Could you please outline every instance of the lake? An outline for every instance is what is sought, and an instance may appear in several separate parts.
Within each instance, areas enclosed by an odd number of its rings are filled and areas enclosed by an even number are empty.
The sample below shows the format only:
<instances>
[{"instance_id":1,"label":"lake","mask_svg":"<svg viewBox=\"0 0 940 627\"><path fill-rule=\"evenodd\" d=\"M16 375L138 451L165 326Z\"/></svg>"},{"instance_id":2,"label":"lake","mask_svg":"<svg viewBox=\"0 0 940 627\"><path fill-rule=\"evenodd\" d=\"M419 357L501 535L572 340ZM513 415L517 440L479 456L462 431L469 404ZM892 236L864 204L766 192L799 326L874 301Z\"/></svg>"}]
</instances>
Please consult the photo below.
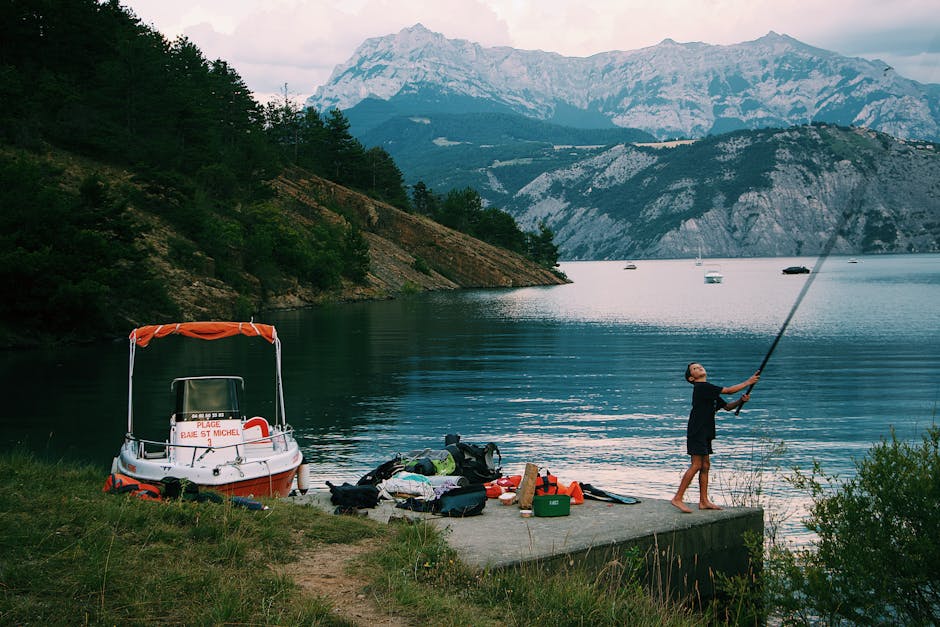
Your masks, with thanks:
<instances>
[{"instance_id":1,"label":"lake","mask_svg":"<svg viewBox=\"0 0 940 627\"><path fill-rule=\"evenodd\" d=\"M624 261L562 263L571 285L505 290L467 290L268 314L261 321L276 324L283 344L287 416L312 467L313 486L355 480L399 451L442 447L445 434L458 432L466 442L497 442L506 473L517 474L531 461L559 476L642 498L670 498L688 462L683 442L692 389L682 376L688 362L703 362L712 382L730 387L756 371L809 275L782 275L786 265L814 266L815 258L708 259L700 268L691 260L636 261L636 270L624 270ZM890 255L826 260L771 358L742 414L719 412L712 472L712 500L729 505L758 481L768 505L788 535L798 536L806 499L792 492L782 478L794 467L809 468L816 459L827 473L851 477L855 461L884 436L913 441L936 420L940 382L940 255ZM1 353L0 365L9 404L3 418L3 448L21 445L49 456L88 460L102 467L102 482L126 429L127 340L104 344ZM250 414L269 414L274 351L266 343L240 338L210 343L171 338L137 351L134 381L138 432L163 440L172 403L169 385L174 377L204 374L242 374L246 379ZM722 284L704 284L703 271L717 264L725 278ZM698 486L693 483L685 500L695 503Z\"/></svg>"}]
</instances>

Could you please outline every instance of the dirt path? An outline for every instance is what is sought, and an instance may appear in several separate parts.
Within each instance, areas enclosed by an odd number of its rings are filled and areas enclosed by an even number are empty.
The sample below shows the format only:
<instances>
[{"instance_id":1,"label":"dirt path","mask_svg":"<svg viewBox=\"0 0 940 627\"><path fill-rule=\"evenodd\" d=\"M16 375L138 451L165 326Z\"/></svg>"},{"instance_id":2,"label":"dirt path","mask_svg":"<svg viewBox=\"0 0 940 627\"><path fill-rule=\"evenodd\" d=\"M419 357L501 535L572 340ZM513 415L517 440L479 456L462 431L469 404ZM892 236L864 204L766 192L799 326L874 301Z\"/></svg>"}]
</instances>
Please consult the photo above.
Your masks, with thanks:
<instances>
[{"instance_id":1,"label":"dirt path","mask_svg":"<svg viewBox=\"0 0 940 627\"><path fill-rule=\"evenodd\" d=\"M366 580L350 575L347 571L350 564L361 555L374 549L374 540L348 545L323 545L302 555L299 560L283 567L281 572L292 577L305 592L329 599L332 603L337 616L357 625L388 627L408 627L412 623L390 613L365 591Z\"/></svg>"}]
</instances>

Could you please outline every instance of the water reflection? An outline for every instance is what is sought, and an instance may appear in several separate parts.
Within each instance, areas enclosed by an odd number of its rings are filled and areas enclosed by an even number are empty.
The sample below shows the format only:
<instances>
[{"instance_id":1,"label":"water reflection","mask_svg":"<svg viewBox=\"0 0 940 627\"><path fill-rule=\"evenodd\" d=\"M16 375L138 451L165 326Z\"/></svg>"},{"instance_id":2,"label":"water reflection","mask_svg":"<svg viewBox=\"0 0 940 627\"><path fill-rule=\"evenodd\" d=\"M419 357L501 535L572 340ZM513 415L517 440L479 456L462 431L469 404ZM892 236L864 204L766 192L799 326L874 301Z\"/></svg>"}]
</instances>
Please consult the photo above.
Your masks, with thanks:
<instances>
[{"instance_id":1,"label":"water reflection","mask_svg":"<svg viewBox=\"0 0 940 627\"><path fill-rule=\"evenodd\" d=\"M725 283L707 286L692 260L638 262L637 270L624 272L621 262L579 262L562 266L574 284L546 288L464 291L272 314L263 321L275 323L282 339L287 417L313 467L314 481L353 481L399 451L441 446L446 433L461 433L466 441L494 441L499 445L507 472L520 472L526 461L545 466L565 480L581 480L622 493L651 498L670 498L686 465L684 434L691 390L681 375L688 361L705 362L714 382L731 385L747 377L758 366L807 277L781 275L781 267L814 264L813 258L720 260ZM737 479L762 467L763 450L785 442L765 492L799 504L799 496L787 492L780 476L792 466L808 467L817 458L827 471L846 475L870 446L895 428L899 438L912 439L934 419L940 391L936 375L940 360L940 255L871 257L856 265L839 258L828 259L779 345L746 412L720 415L713 479L717 497L731 503ZM35 450L89 459L106 469L125 429L127 345L124 341L105 345L7 353L0 357L0 371L10 392L11 409L3 418L5 447L22 441ZM211 344L168 338L138 352L138 419L162 439L172 404L169 383L174 377L207 374L243 374L252 413L269 413L274 353L268 344L232 338Z\"/></svg>"}]
</instances>

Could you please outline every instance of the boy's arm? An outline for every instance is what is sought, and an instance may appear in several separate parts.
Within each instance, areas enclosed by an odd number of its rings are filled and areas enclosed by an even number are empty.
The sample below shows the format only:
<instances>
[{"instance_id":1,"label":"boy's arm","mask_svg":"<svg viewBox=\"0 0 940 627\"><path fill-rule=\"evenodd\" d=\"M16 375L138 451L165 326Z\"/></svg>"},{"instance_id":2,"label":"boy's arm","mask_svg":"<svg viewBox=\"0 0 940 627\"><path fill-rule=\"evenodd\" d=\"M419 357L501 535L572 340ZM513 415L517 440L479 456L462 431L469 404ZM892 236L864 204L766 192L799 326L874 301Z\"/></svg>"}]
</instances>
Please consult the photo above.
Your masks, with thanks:
<instances>
[{"instance_id":1,"label":"boy's arm","mask_svg":"<svg viewBox=\"0 0 940 627\"><path fill-rule=\"evenodd\" d=\"M741 397L734 401L729 402L724 405L723 409L729 411L734 410L741 406L749 400L749 395L744 393Z\"/></svg>"},{"instance_id":2,"label":"boy's arm","mask_svg":"<svg viewBox=\"0 0 940 627\"><path fill-rule=\"evenodd\" d=\"M753 375L745 381L736 385L722 388L721 393L724 394L733 394L749 386L755 384L759 380L760 376L760 372L758 371Z\"/></svg>"}]
</instances>

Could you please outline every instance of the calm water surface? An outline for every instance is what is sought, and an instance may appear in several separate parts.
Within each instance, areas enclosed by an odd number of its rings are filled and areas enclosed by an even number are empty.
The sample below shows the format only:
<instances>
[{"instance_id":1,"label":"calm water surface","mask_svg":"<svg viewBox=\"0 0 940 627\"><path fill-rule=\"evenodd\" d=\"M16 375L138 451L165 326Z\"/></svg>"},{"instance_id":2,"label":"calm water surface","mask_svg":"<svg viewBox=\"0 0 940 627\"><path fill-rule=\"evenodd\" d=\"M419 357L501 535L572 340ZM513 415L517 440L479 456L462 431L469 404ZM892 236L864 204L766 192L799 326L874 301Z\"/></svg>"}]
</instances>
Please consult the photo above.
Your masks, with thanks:
<instances>
[{"instance_id":1,"label":"calm water surface","mask_svg":"<svg viewBox=\"0 0 940 627\"><path fill-rule=\"evenodd\" d=\"M670 498L687 463L683 439L692 388L681 377L688 361L703 362L713 383L733 386L757 370L808 275L781 275L783 266L815 264L812 258L717 260L725 282L708 286L692 260L638 261L636 270L623 270L624 262L576 262L561 264L573 284L555 287L454 292L269 315L262 321L276 324L283 343L287 415L312 466L314 482L355 480L399 451L442 446L445 433L459 433L469 442L495 441L500 447L505 471L519 473L527 461L546 467L565 481L577 480L638 497ZM720 412L712 475L713 500L730 504L759 476L771 511L785 520L784 532L798 537L805 500L790 490L781 477L818 460L827 473L851 476L855 460L893 429L900 439L913 440L936 419L940 384L940 255L864 256L857 265L837 256L827 260L775 351L749 403L739 416ZM4 385L13 404L3 416L4 448L20 444L51 455L90 460L106 472L126 427L127 343L122 341L108 345L8 352L0 356ZM134 376L138 432L163 440L172 401L168 385L174 377L203 374L244 374L253 414L269 414L274 351L261 342L230 340L206 343L170 338L138 351ZM698 487L692 486L686 500L695 502Z\"/></svg>"}]
</instances>

